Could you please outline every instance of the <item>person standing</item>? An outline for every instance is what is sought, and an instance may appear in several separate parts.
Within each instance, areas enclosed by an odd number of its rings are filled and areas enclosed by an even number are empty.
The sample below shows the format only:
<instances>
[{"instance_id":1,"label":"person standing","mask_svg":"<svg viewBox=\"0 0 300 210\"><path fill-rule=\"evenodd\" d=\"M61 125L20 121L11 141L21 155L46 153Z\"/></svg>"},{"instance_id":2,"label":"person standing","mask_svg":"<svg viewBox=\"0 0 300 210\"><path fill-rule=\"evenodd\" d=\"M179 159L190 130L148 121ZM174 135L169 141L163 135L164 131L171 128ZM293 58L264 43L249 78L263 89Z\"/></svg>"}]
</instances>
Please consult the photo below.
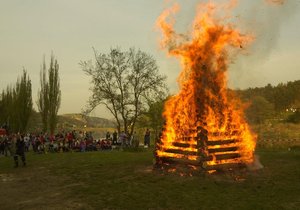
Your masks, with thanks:
<instances>
[{"instance_id":1,"label":"person standing","mask_svg":"<svg viewBox=\"0 0 300 210\"><path fill-rule=\"evenodd\" d=\"M9 145L8 149L9 149L10 156L14 158L14 156L16 152L16 136L15 134L11 134L9 137Z\"/></svg>"},{"instance_id":2,"label":"person standing","mask_svg":"<svg viewBox=\"0 0 300 210\"><path fill-rule=\"evenodd\" d=\"M25 151L28 152L29 151L30 139L30 134L27 134L24 138L25 147Z\"/></svg>"},{"instance_id":3,"label":"person standing","mask_svg":"<svg viewBox=\"0 0 300 210\"><path fill-rule=\"evenodd\" d=\"M7 135L5 133L4 138L4 155L7 156L8 156L9 148L9 140Z\"/></svg>"},{"instance_id":4,"label":"person standing","mask_svg":"<svg viewBox=\"0 0 300 210\"><path fill-rule=\"evenodd\" d=\"M109 131L107 131L106 136L106 141L110 141L111 139L111 135Z\"/></svg>"},{"instance_id":5,"label":"person standing","mask_svg":"<svg viewBox=\"0 0 300 210\"><path fill-rule=\"evenodd\" d=\"M3 154L4 156L4 136L2 135L0 135L0 155Z\"/></svg>"},{"instance_id":6,"label":"person standing","mask_svg":"<svg viewBox=\"0 0 300 210\"><path fill-rule=\"evenodd\" d=\"M148 128L147 129L144 136L144 146L146 146L150 147L150 132Z\"/></svg>"},{"instance_id":7,"label":"person standing","mask_svg":"<svg viewBox=\"0 0 300 210\"><path fill-rule=\"evenodd\" d=\"M18 135L17 134L16 144L15 142L16 147L16 151L14 155L15 168L16 166L17 168L19 164L18 163L19 155L22 161L24 167L25 165L26 167L25 151L25 143L23 137L24 136Z\"/></svg>"},{"instance_id":8,"label":"person standing","mask_svg":"<svg viewBox=\"0 0 300 210\"><path fill-rule=\"evenodd\" d=\"M113 135L111 136L113 136L112 140L112 144L115 145L117 144L118 135L116 131L114 131Z\"/></svg>"},{"instance_id":9,"label":"person standing","mask_svg":"<svg viewBox=\"0 0 300 210\"><path fill-rule=\"evenodd\" d=\"M135 148L138 148L139 146L139 141L137 136L136 131L134 131L131 137L130 141L130 145Z\"/></svg>"},{"instance_id":10,"label":"person standing","mask_svg":"<svg viewBox=\"0 0 300 210\"><path fill-rule=\"evenodd\" d=\"M126 145L127 136L125 132L123 130L120 135L121 145L123 147L127 146Z\"/></svg>"}]
</instances>

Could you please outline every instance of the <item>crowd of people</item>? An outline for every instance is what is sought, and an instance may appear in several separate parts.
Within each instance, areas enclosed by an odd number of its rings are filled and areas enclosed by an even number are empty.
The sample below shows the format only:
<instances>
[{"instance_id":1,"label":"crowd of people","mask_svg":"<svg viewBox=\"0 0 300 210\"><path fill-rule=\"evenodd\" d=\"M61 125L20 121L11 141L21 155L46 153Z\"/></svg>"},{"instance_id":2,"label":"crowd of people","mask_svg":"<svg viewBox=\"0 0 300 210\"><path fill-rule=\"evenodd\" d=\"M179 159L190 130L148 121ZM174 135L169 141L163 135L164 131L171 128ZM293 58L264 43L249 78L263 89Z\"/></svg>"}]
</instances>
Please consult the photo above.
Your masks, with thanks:
<instances>
[{"instance_id":1,"label":"crowd of people","mask_svg":"<svg viewBox=\"0 0 300 210\"><path fill-rule=\"evenodd\" d=\"M12 142L14 138L19 139L24 143L24 151L29 151L31 149L37 153L51 152L55 152L78 151L83 152L87 151L104 150L111 149L115 146L121 146L125 147L134 146L138 146L139 142L137 138L136 131L130 136L123 131L119 134L115 131L113 133L107 132L105 138L99 139L95 139L91 132L76 131L74 130L69 132L60 132L55 135L50 135L47 133L39 133L17 134L13 133L9 134L5 133L0 135L0 155L8 156L11 152L11 148ZM144 145L150 147L150 132L148 128L145 133L144 140Z\"/></svg>"},{"instance_id":2,"label":"crowd of people","mask_svg":"<svg viewBox=\"0 0 300 210\"><path fill-rule=\"evenodd\" d=\"M130 136L123 131L118 134L116 130L113 133L107 132L105 138L97 139L94 138L91 132L77 131L73 130L68 132L63 131L58 133L55 135L51 135L47 133L30 133L26 134L14 133L10 133L4 132L0 133L0 155L6 156L10 156L14 157L15 165L17 168L19 164L18 160L21 159L24 166L26 165L25 152L31 150L37 154L41 154L51 152L66 152L71 151L82 152L91 151L106 150L110 150L114 148L123 147L139 147L139 141L135 132ZM147 129L144 136L144 144L146 147L150 147L150 133L149 129Z\"/></svg>"}]
</instances>

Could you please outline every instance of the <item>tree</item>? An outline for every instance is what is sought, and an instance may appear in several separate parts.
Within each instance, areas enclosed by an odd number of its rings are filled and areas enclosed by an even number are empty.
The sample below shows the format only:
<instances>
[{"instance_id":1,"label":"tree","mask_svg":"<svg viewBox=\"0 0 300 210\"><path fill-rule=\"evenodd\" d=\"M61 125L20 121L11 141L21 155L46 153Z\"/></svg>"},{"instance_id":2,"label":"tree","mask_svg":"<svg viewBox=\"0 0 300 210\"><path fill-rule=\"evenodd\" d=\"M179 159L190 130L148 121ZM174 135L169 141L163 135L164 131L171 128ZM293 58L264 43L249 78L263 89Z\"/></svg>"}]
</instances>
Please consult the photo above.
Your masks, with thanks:
<instances>
[{"instance_id":1,"label":"tree","mask_svg":"<svg viewBox=\"0 0 300 210\"><path fill-rule=\"evenodd\" d=\"M21 132L25 132L27 127L28 122L32 111L32 90L31 81L25 69L24 68L23 73L23 74L20 80L17 81L15 90L16 94L16 101L15 99L16 105L16 114L17 118L19 121L17 125L18 125L18 130Z\"/></svg>"},{"instance_id":2,"label":"tree","mask_svg":"<svg viewBox=\"0 0 300 210\"><path fill-rule=\"evenodd\" d=\"M159 74L158 67L153 57L144 52L132 48L124 52L117 48L110 50L109 54L98 53L94 50L95 61L94 65L91 61L79 63L83 70L89 77L91 75L93 87L91 88L92 94L88 102L86 113L88 113L101 104L105 106L115 118L117 125L117 129L120 132L122 126L124 131L130 135L132 135L137 119L145 108L147 99L155 97L159 95L165 94L167 90L165 84L166 77Z\"/></svg>"},{"instance_id":3,"label":"tree","mask_svg":"<svg viewBox=\"0 0 300 210\"><path fill-rule=\"evenodd\" d=\"M13 125L16 123L12 121L16 120L15 119L14 114L14 104L15 106L13 95L14 90L12 86L9 86L5 89L7 90L3 90L1 96L1 103L0 101L1 107L0 105L1 109L0 112L2 113L0 114L1 126L6 125Z\"/></svg>"},{"instance_id":4,"label":"tree","mask_svg":"<svg viewBox=\"0 0 300 210\"><path fill-rule=\"evenodd\" d=\"M276 111L281 111L281 112L286 110L294 101L293 95L293 90L286 84L280 83L274 90L273 99Z\"/></svg>"},{"instance_id":5,"label":"tree","mask_svg":"<svg viewBox=\"0 0 300 210\"><path fill-rule=\"evenodd\" d=\"M140 118L138 119L138 123L139 127L144 127L151 128L154 132L155 137L157 138L161 129L163 128L164 122L163 114L164 108L164 104L167 99L166 97L161 98L161 97L155 100L156 101L150 100L148 102L148 110L144 112Z\"/></svg>"},{"instance_id":6,"label":"tree","mask_svg":"<svg viewBox=\"0 0 300 210\"><path fill-rule=\"evenodd\" d=\"M25 69L23 69L23 73L21 77L17 79L15 86L8 86L7 89L2 91L0 104L1 110L1 123L9 126L10 130L16 132L25 132L27 128L28 122L30 118L32 110L32 90L31 81Z\"/></svg>"},{"instance_id":7,"label":"tree","mask_svg":"<svg viewBox=\"0 0 300 210\"><path fill-rule=\"evenodd\" d=\"M291 115L287 118L287 122L294 123L300 123L300 111L298 110L296 111Z\"/></svg>"},{"instance_id":8,"label":"tree","mask_svg":"<svg viewBox=\"0 0 300 210\"><path fill-rule=\"evenodd\" d=\"M50 66L48 72L49 76L48 85L48 98L49 114L48 119L49 117L49 125L50 133L53 134L57 124L58 119L57 114L60 107L61 100L60 81L58 72L59 70L59 66L57 61L52 54L51 57Z\"/></svg>"},{"instance_id":9,"label":"tree","mask_svg":"<svg viewBox=\"0 0 300 210\"><path fill-rule=\"evenodd\" d=\"M57 114L60 107L61 99L60 83L59 74L59 66L57 61L52 53L51 57L50 64L48 71L48 79L47 77L47 73L46 69L45 58L44 59L40 74L40 89L38 92L38 97L37 104L42 120L43 128L43 132L47 131L49 125L50 133L53 134L56 128L58 119Z\"/></svg>"},{"instance_id":10,"label":"tree","mask_svg":"<svg viewBox=\"0 0 300 210\"><path fill-rule=\"evenodd\" d=\"M42 127L43 132L46 132L48 127L48 123L49 105L49 85L47 79L47 73L46 69L45 58L44 58L42 67L40 73L40 90L38 90L38 95L37 106L41 116L43 129Z\"/></svg>"},{"instance_id":11,"label":"tree","mask_svg":"<svg viewBox=\"0 0 300 210\"><path fill-rule=\"evenodd\" d=\"M264 123L266 119L269 119L274 113L274 105L261 96L254 96L251 101L251 103L246 112L247 119L252 123Z\"/></svg>"}]
</instances>

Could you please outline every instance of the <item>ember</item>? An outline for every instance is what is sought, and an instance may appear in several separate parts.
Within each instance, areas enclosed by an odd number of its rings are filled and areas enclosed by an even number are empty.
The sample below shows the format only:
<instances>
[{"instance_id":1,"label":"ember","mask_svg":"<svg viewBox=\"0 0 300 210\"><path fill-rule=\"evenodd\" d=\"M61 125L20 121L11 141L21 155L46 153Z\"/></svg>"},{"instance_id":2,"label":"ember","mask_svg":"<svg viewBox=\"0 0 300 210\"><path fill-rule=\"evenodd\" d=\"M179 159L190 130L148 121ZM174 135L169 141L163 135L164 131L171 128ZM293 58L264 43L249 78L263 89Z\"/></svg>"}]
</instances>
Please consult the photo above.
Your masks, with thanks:
<instances>
[{"instance_id":1,"label":"ember","mask_svg":"<svg viewBox=\"0 0 300 210\"><path fill-rule=\"evenodd\" d=\"M226 19L217 17L217 11L232 8L234 1L229 5L224 5L220 7L212 3L200 4L198 8L196 17L194 21L192 33L188 36L184 36L176 33L173 27L175 22L172 17L180 9L177 4L162 13L157 21L157 26L161 29L163 36L161 46L168 49L169 54L180 59L183 68L179 78L180 92L168 100L165 105L164 115L166 122L160 141L156 146L156 166L164 168L168 162L168 168L170 168L170 163L174 162L179 163L184 162L187 168L195 171L197 167L211 173L217 170L230 169L237 167L244 166L253 162L256 137L250 130L244 118L243 107L241 103L227 87L227 74L230 52L241 51L253 40L252 36L243 34L231 24L225 23Z\"/></svg>"}]
</instances>

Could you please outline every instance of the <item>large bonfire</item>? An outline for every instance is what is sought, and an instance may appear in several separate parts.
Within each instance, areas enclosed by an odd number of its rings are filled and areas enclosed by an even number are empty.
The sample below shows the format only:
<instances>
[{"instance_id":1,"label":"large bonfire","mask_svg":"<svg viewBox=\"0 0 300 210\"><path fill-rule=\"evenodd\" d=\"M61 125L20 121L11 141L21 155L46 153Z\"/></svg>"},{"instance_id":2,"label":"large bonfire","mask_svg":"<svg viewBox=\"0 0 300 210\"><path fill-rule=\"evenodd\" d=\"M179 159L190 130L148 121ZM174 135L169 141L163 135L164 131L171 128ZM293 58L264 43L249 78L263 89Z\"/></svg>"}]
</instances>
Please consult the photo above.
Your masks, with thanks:
<instances>
[{"instance_id":1,"label":"large bonfire","mask_svg":"<svg viewBox=\"0 0 300 210\"><path fill-rule=\"evenodd\" d=\"M182 70L178 79L180 90L178 94L173 96L166 102L164 111L165 125L156 153L157 157L162 158L172 158L192 160L197 161L202 163L202 167L212 166L222 164L232 164L236 163L249 164L254 161L254 152L256 144L256 137L250 130L249 126L245 120L242 104L227 87L227 73L231 55L243 50L252 41L253 37L249 35L243 34L236 28L232 24L228 23L228 15L224 13L233 7L234 2L221 6L210 2L198 6L196 15L190 34L184 35L176 33L174 29L174 15L179 9L178 3L171 8L164 11L157 20L157 25L161 30L163 35L161 46L168 49L168 54L181 60ZM226 156L228 153L231 158L217 158ZM225 141L220 144L213 142L218 142L223 139ZM223 17L218 14L222 9Z\"/></svg>"}]
</instances>

